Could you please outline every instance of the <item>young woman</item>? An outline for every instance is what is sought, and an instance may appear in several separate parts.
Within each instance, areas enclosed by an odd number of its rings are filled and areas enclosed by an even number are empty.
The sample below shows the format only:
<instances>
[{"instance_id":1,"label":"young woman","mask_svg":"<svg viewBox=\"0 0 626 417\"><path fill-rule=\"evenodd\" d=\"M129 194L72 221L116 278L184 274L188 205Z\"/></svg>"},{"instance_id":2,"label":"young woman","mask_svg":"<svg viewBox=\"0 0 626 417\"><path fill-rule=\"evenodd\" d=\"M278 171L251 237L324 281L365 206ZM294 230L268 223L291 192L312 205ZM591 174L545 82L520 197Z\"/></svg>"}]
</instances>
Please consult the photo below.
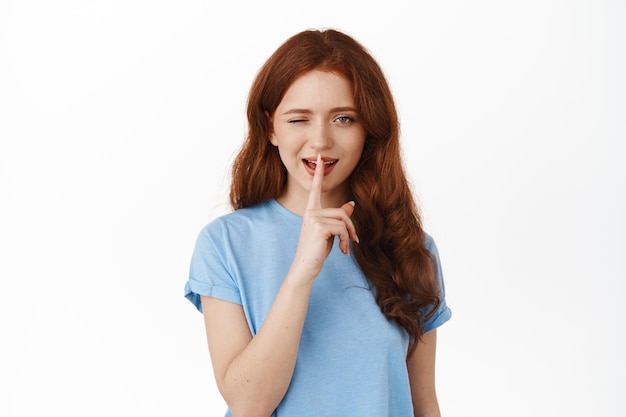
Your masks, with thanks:
<instances>
[{"instance_id":1,"label":"young woman","mask_svg":"<svg viewBox=\"0 0 626 417\"><path fill-rule=\"evenodd\" d=\"M398 119L391 93L382 71L367 51L352 38L335 30L301 32L287 40L262 67L250 91L247 110L249 134L233 165L230 198L234 211L211 222L198 236L185 294L204 315L209 349L218 387L228 406L227 416L359 416L440 416L435 387L436 328L448 320L451 314L445 302L438 253L433 240L425 233L401 163Z\"/></svg>"}]
</instances>

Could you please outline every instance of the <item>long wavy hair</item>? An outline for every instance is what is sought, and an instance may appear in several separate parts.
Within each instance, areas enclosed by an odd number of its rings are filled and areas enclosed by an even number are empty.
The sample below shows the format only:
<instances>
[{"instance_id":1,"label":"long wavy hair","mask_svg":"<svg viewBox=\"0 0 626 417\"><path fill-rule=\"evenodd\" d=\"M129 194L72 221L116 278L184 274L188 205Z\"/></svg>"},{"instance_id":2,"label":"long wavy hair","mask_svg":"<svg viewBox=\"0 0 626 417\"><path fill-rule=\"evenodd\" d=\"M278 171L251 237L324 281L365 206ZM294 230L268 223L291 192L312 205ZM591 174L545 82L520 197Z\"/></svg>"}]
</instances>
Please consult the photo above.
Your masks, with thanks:
<instances>
[{"instance_id":1,"label":"long wavy hair","mask_svg":"<svg viewBox=\"0 0 626 417\"><path fill-rule=\"evenodd\" d=\"M335 30L307 30L293 36L280 46L261 68L251 88L247 102L248 136L233 164L230 200L233 210L249 207L279 196L286 185L287 173L276 148L269 141L271 127L270 119L290 85L302 74L315 69L329 71L341 75L351 82L358 114L366 133L364 148L360 161L348 179L349 188L357 208L352 216L361 241L351 249L359 265L375 290L376 301L384 315L404 328L411 338L408 355L412 353L424 332L424 324L435 312L440 303L434 258L425 246L425 237L419 212L412 195L403 166L399 141L399 120L391 92L382 70L365 48L350 36Z\"/></svg>"}]
</instances>

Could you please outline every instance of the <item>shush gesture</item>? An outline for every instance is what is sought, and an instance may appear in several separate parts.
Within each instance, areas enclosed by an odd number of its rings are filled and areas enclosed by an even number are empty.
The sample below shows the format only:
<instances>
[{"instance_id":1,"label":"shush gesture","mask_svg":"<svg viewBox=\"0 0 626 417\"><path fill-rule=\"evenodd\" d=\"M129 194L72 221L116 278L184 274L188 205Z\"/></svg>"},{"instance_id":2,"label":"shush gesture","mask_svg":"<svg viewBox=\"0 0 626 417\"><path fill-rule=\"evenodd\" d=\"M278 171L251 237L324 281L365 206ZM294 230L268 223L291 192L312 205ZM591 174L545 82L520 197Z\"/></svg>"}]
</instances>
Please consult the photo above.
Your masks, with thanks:
<instances>
[{"instance_id":1,"label":"shush gesture","mask_svg":"<svg viewBox=\"0 0 626 417\"><path fill-rule=\"evenodd\" d=\"M358 241L358 237L353 223L350 218L355 208L353 201L345 203L339 208L322 208L322 188L324 176L324 165L319 154L307 203L303 217L303 221L296 253L292 267L299 271L312 280L319 274L327 257L331 251L335 235L339 237L339 248L344 254L349 255L350 247L350 240Z\"/></svg>"}]
</instances>

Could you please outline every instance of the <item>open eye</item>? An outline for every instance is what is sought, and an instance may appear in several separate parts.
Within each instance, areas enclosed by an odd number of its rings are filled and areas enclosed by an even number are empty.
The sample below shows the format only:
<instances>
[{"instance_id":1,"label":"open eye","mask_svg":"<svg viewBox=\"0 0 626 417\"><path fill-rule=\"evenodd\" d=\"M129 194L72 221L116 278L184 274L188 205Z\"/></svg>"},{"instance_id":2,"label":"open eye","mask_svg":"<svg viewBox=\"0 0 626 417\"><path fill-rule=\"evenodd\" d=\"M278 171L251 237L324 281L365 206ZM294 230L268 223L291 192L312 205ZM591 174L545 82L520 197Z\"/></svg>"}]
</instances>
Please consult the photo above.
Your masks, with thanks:
<instances>
[{"instance_id":1,"label":"open eye","mask_svg":"<svg viewBox=\"0 0 626 417\"><path fill-rule=\"evenodd\" d=\"M339 124L346 125L351 124L355 119L349 116L347 116L343 115L345 116L340 116L335 119Z\"/></svg>"}]
</instances>

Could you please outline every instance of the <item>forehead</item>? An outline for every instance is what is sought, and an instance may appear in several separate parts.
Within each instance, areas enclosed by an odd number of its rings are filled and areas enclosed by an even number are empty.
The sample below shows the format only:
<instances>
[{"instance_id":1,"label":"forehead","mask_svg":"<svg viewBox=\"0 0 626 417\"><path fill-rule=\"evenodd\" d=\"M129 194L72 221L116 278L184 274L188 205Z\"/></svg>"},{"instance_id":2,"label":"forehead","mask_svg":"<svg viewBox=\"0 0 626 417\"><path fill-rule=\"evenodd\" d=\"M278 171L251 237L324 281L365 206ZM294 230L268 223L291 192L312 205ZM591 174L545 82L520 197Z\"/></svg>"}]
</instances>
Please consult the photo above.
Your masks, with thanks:
<instances>
[{"instance_id":1,"label":"forehead","mask_svg":"<svg viewBox=\"0 0 626 417\"><path fill-rule=\"evenodd\" d=\"M351 82L343 76L333 72L318 70L313 70L304 73L294 80L285 93L279 107L292 106L305 107L305 108L318 106L322 107L328 105L334 107L339 105L344 106L354 106L353 88Z\"/></svg>"}]
</instances>

